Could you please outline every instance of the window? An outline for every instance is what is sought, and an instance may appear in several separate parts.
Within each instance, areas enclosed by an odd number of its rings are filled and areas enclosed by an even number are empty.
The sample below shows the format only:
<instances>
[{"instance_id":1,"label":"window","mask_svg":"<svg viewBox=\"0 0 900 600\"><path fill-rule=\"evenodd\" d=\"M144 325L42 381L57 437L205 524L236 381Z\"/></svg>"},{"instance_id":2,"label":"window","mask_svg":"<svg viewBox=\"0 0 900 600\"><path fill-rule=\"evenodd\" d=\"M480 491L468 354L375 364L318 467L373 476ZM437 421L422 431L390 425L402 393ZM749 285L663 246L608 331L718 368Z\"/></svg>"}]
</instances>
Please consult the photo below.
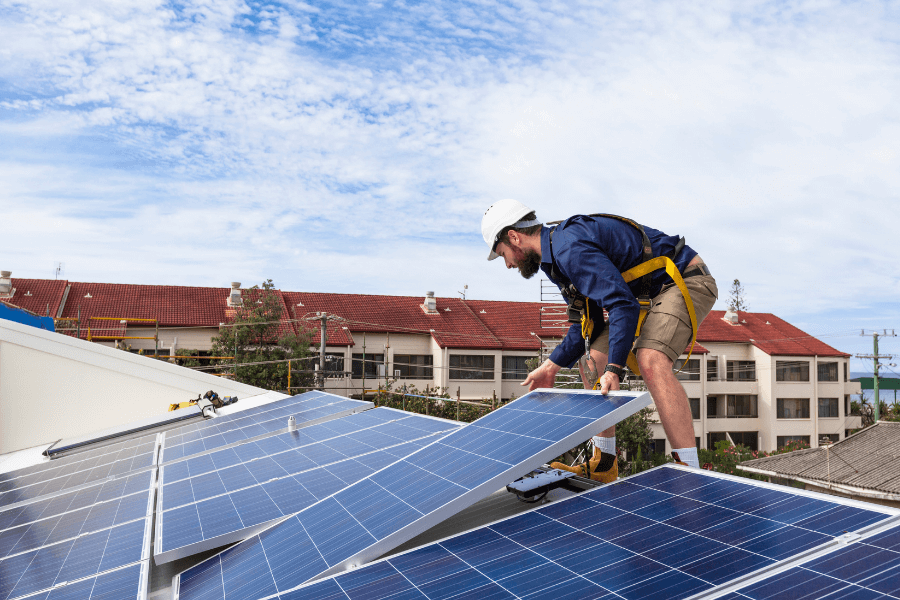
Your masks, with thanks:
<instances>
[{"instance_id":1,"label":"window","mask_svg":"<svg viewBox=\"0 0 900 600\"><path fill-rule=\"evenodd\" d=\"M379 366L384 365L384 354L358 354L354 353L352 356L352 379L363 379L363 365L365 365L365 378L378 378ZM365 361L362 360L365 355Z\"/></svg>"},{"instance_id":2,"label":"window","mask_svg":"<svg viewBox=\"0 0 900 600\"><path fill-rule=\"evenodd\" d=\"M495 378L494 373L494 355L450 355L449 360L450 365L449 378L452 379L469 380L473 379L484 380L492 380Z\"/></svg>"},{"instance_id":3,"label":"window","mask_svg":"<svg viewBox=\"0 0 900 600\"><path fill-rule=\"evenodd\" d=\"M406 355L394 354L393 365L394 370L400 371L400 378L407 379L433 379L433 355Z\"/></svg>"},{"instance_id":4,"label":"window","mask_svg":"<svg viewBox=\"0 0 900 600\"><path fill-rule=\"evenodd\" d=\"M711 432L707 434L707 448L714 451L716 443L723 441L727 441L726 434L723 432Z\"/></svg>"},{"instance_id":5,"label":"window","mask_svg":"<svg viewBox=\"0 0 900 600\"><path fill-rule=\"evenodd\" d=\"M758 432L753 431L751 432L729 432L728 434L735 445L742 445L747 447L754 451L758 450Z\"/></svg>"},{"instance_id":6,"label":"window","mask_svg":"<svg viewBox=\"0 0 900 600\"><path fill-rule=\"evenodd\" d=\"M818 418L838 418L838 398L819 398L818 403Z\"/></svg>"},{"instance_id":7,"label":"window","mask_svg":"<svg viewBox=\"0 0 900 600\"><path fill-rule=\"evenodd\" d=\"M650 453L665 454L665 442L666 442L665 438L659 438L657 439L651 439L649 447ZM644 456L645 460L650 457L645 457Z\"/></svg>"},{"instance_id":8,"label":"window","mask_svg":"<svg viewBox=\"0 0 900 600\"><path fill-rule=\"evenodd\" d=\"M700 398L690 398L689 401L690 406L693 420L700 420Z\"/></svg>"},{"instance_id":9,"label":"window","mask_svg":"<svg viewBox=\"0 0 900 600\"><path fill-rule=\"evenodd\" d=\"M727 397L727 416L730 418L753 418L758 417L758 408L757 395L735 395L729 394Z\"/></svg>"},{"instance_id":10,"label":"window","mask_svg":"<svg viewBox=\"0 0 900 600\"><path fill-rule=\"evenodd\" d=\"M676 374L677 380L688 381L700 381L700 364L699 359L690 359L686 361L686 365L684 359L677 359L672 369L676 371L680 369L682 370Z\"/></svg>"},{"instance_id":11,"label":"window","mask_svg":"<svg viewBox=\"0 0 900 600\"><path fill-rule=\"evenodd\" d=\"M707 373L707 381L718 381L718 363L716 359L707 359L706 363Z\"/></svg>"},{"instance_id":12,"label":"window","mask_svg":"<svg viewBox=\"0 0 900 600\"><path fill-rule=\"evenodd\" d=\"M523 356L504 356L502 359L502 379L507 380L524 380L529 372L525 362L531 357Z\"/></svg>"},{"instance_id":13,"label":"window","mask_svg":"<svg viewBox=\"0 0 900 600\"><path fill-rule=\"evenodd\" d=\"M777 436L777 446L779 450L788 444L788 443L797 441L804 442L808 445L810 441L810 436L795 435L793 436Z\"/></svg>"},{"instance_id":14,"label":"window","mask_svg":"<svg viewBox=\"0 0 900 600\"><path fill-rule=\"evenodd\" d=\"M825 445L834 443L839 441L839 434L819 434L819 445Z\"/></svg>"},{"instance_id":15,"label":"window","mask_svg":"<svg viewBox=\"0 0 900 600\"><path fill-rule=\"evenodd\" d=\"M826 363L819 363L817 366L817 376L819 382L838 382L838 362L828 362Z\"/></svg>"},{"instance_id":16,"label":"window","mask_svg":"<svg viewBox=\"0 0 900 600\"><path fill-rule=\"evenodd\" d=\"M844 382L846 382L849 380L848 373L848 362L844 362L843 364L843 368Z\"/></svg>"},{"instance_id":17,"label":"window","mask_svg":"<svg viewBox=\"0 0 900 600\"><path fill-rule=\"evenodd\" d=\"M845 416L849 416L850 414L850 395L845 395L844 398L844 408L845 408L844 412Z\"/></svg>"},{"instance_id":18,"label":"window","mask_svg":"<svg viewBox=\"0 0 900 600\"><path fill-rule=\"evenodd\" d=\"M810 402L808 398L804 399L798 398L777 398L777 411L776 418L781 419L804 419L809 418L809 406Z\"/></svg>"},{"instance_id":19,"label":"window","mask_svg":"<svg viewBox=\"0 0 900 600\"><path fill-rule=\"evenodd\" d=\"M325 354L325 374L326 378L340 378L344 376L344 354Z\"/></svg>"},{"instance_id":20,"label":"window","mask_svg":"<svg viewBox=\"0 0 900 600\"><path fill-rule=\"evenodd\" d=\"M776 381L781 382L809 382L809 361L776 361Z\"/></svg>"},{"instance_id":21,"label":"window","mask_svg":"<svg viewBox=\"0 0 900 600\"><path fill-rule=\"evenodd\" d=\"M718 400L718 396L707 396L707 418L717 418L718 414L717 408Z\"/></svg>"},{"instance_id":22,"label":"window","mask_svg":"<svg viewBox=\"0 0 900 600\"><path fill-rule=\"evenodd\" d=\"M733 361L729 360L727 363L727 375L726 377L727 381L756 381L755 361Z\"/></svg>"}]
</instances>

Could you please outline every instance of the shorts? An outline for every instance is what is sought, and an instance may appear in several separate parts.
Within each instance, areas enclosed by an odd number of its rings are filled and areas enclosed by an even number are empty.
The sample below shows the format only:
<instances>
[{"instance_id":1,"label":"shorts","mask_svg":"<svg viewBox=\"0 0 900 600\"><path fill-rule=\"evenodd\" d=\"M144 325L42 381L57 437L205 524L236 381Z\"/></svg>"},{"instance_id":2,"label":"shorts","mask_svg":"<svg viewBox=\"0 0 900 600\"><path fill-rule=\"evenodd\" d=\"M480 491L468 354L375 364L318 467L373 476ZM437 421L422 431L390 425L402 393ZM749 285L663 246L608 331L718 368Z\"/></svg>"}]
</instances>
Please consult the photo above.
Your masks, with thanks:
<instances>
[{"instance_id":1,"label":"shorts","mask_svg":"<svg viewBox=\"0 0 900 600\"><path fill-rule=\"evenodd\" d=\"M634 345L635 352L638 348L649 348L661 351L674 362L686 352L692 338L692 332L688 310L681 292L677 286L673 284L665 287L656 297L651 299L651 307L642 325L641 332ZM718 291L714 278L710 275L697 275L684 280L694 306L695 314L698 326L710 312L718 296ZM608 354L609 342L609 330L607 326L603 332L591 345L592 349Z\"/></svg>"}]
</instances>

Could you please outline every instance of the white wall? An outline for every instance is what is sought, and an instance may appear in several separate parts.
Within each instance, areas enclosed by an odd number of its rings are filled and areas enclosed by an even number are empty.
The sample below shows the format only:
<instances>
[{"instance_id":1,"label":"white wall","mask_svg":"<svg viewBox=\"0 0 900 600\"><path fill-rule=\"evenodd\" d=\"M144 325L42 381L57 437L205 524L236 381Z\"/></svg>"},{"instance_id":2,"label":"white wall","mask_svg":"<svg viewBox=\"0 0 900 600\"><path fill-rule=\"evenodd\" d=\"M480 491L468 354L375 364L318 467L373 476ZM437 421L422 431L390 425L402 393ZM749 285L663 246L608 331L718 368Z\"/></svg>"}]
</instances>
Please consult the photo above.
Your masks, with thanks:
<instances>
[{"instance_id":1,"label":"white wall","mask_svg":"<svg viewBox=\"0 0 900 600\"><path fill-rule=\"evenodd\" d=\"M140 418L164 413L171 403L185 401L211 389L222 395L231 395L243 398L259 394L265 390L116 349L0 319L0 454L125 424Z\"/></svg>"}]
</instances>

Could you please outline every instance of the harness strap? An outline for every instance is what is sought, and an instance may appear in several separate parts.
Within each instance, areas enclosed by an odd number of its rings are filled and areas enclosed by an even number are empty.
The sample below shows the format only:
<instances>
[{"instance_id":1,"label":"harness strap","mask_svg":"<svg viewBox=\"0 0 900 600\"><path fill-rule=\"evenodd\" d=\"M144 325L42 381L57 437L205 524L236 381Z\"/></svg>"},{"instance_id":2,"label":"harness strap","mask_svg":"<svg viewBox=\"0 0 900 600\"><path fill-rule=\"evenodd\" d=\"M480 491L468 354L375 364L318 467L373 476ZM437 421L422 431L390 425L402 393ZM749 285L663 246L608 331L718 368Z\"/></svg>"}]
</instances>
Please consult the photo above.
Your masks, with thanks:
<instances>
[{"instance_id":1,"label":"harness strap","mask_svg":"<svg viewBox=\"0 0 900 600\"><path fill-rule=\"evenodd\" d=\"M698 328L694 306L688 290L681 275L673 261L668 257L663 256L654 258L628 270L622 274L626 284L640 277L644 277L657 270L664 269L682 293L690 317L692 333L691 343L688 353L689 360L696 341L697 332ZM637 375L641 374L633 350L629 352L626 365ZM645 308L642 304L635 336L639 336L642 324L646 317L649 306ZM686 359L681 368L688 363Z\"/></svg>"}]
</instances>

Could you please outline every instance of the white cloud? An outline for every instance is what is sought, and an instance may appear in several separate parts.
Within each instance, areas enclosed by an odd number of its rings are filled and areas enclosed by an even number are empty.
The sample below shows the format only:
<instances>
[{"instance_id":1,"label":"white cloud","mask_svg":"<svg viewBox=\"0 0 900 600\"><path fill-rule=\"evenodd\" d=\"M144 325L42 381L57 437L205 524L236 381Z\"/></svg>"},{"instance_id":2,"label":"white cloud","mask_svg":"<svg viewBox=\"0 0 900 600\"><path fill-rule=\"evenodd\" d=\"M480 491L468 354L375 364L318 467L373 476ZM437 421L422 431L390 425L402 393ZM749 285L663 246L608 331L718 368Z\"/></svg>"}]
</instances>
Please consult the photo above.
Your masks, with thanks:
<instances>
[{"instance_id":1,"label":"white cloud","mask_svg":"<svg viewBox=\"0 0 900 600\"><path fill-rule=\"evenodd\" d=\"M24 4L0 4L0 164L0 202L9 223L5 260L20 274L38 276L55 260L64 260L70 279L213 285L272 277L286 289L451 294L465 282L476 297L537 299L537 286L484 261L479 218L491 200L513 196L533 205L544 219L597 211L624 213L688 239L710 263L724 293L733 278L743 280L753 309L789 316L800 310L822 313L842 307L860 319L871 300L894 297L900 286L900 267L882 240L899 225L895 203L899 169L897 12L891 3L660 3L452 2L312 5L301 2L82 3L46 0Z\"/></svg>"}]
</instances>

